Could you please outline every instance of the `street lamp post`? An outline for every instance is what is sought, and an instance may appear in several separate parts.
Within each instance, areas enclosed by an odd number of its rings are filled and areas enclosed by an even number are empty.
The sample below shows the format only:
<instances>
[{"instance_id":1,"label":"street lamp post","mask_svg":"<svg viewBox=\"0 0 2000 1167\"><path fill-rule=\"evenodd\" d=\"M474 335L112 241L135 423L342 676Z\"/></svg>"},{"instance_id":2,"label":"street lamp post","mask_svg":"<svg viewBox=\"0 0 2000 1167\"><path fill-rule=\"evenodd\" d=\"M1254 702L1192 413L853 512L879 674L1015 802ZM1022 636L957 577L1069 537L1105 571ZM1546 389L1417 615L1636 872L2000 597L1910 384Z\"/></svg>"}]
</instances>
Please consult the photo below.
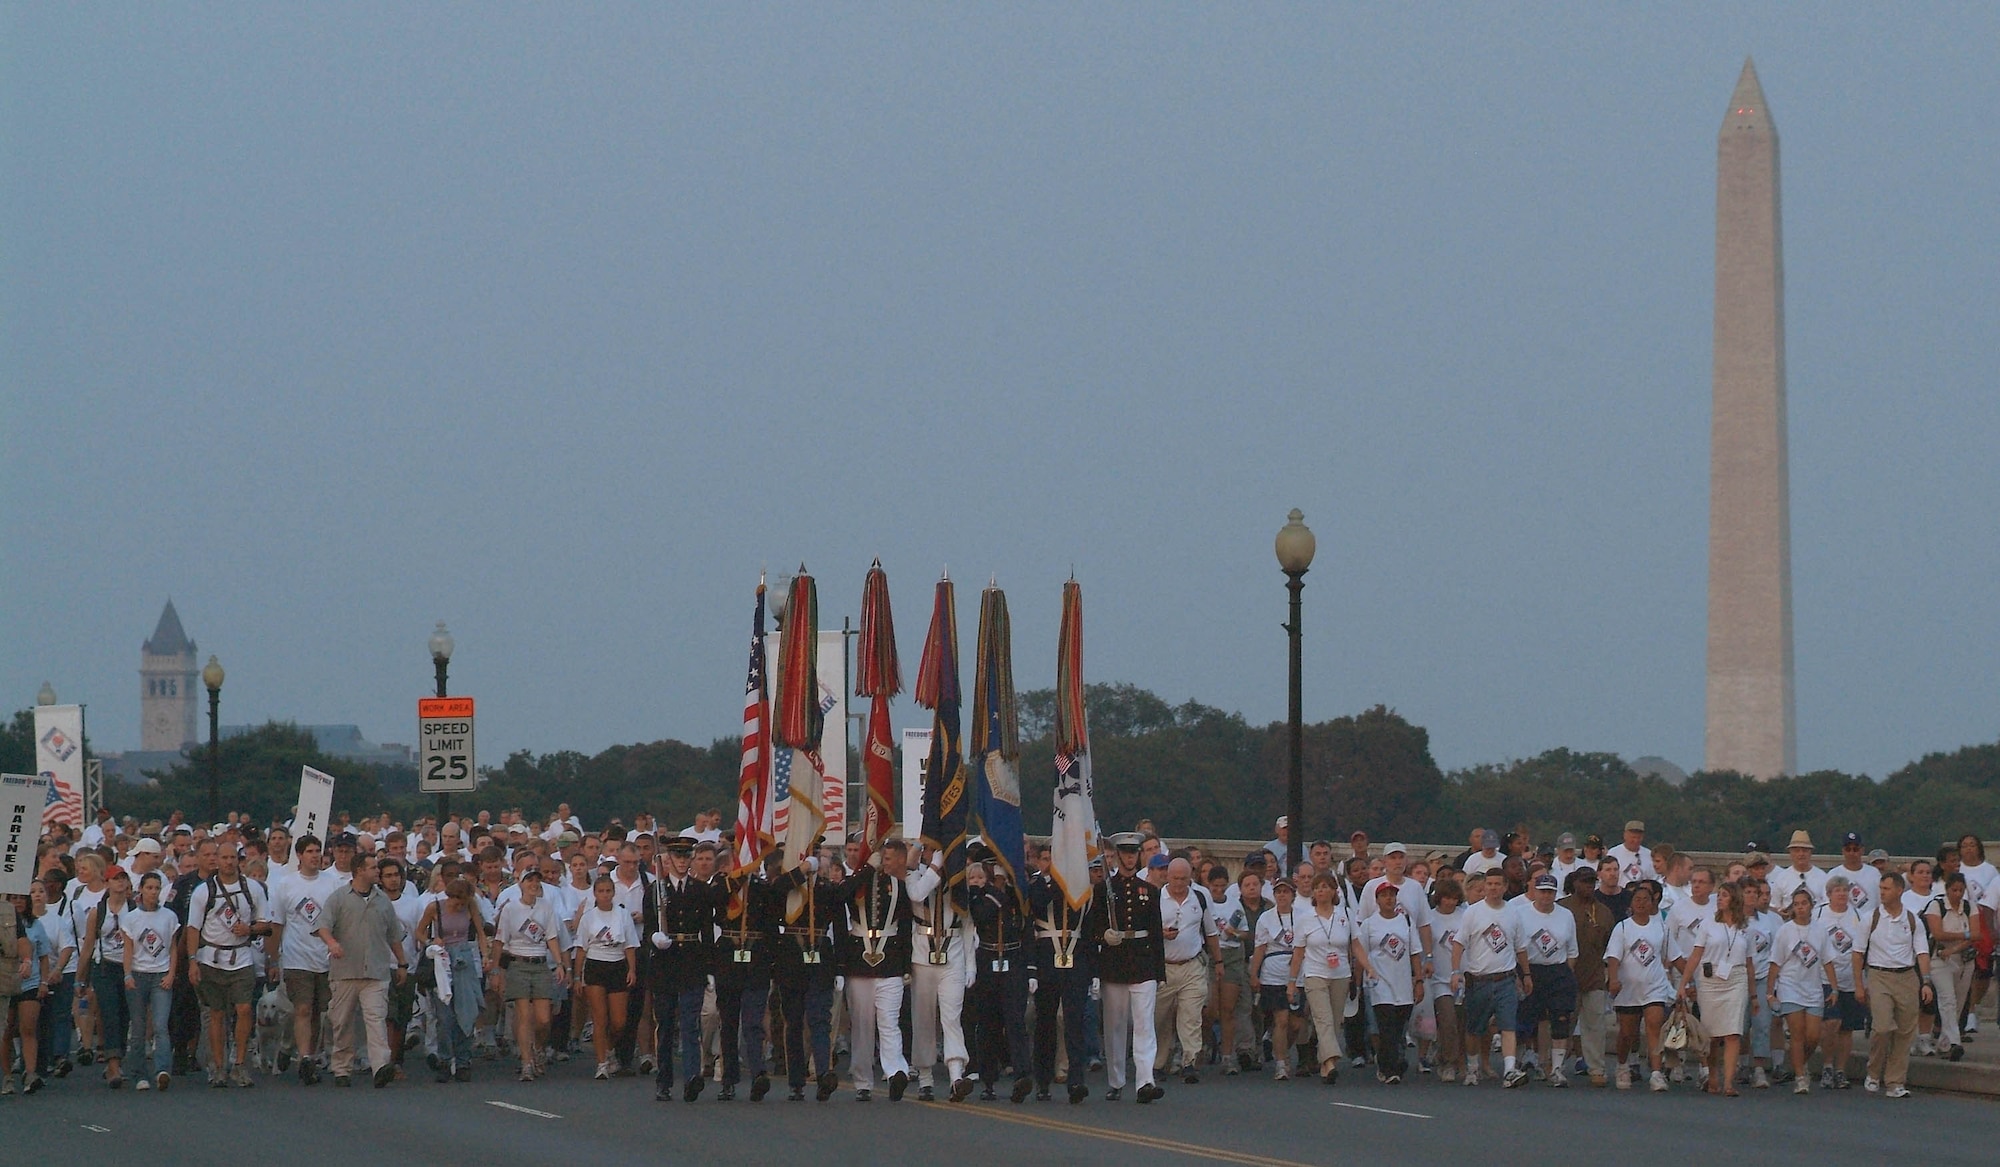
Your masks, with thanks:
<instances>
[{"instance_id":1,"label":"street lamp post","mask_svg":"<svg viewBox=\"0 0 2000 1167\"><path fill-rule=\"evenodd\" d=\"M441 698L447 696L448 665L455 646L454 639L447 629L444 621L438 620L434 631L429 638L428 645L434 665L435 677L435 696ZM440 835L449 813L449 794L441 792L438 796L437 809L437 824Z\"/></svg>"},{"instance_id":2,"label":"street lamp post","mask_svg":"<svg viewBox=\"0 0 2000 1167\"><path fill-rule=\"evenodd\" d=\"M1275 551L1282 570L1286 576L1289 596L1289 621L1285 626L1289 640L1289 707L1288 839L1287 871L1295 871L1302 859L1305 835L1303 810L1301 597L1304 576L1309 569L1316 550L1316 539L1304 523L1302 512L1295 507L1275 539Z\"/></svg>"},{"instance_id":3,"label":"street lamp post","mask_svg":"<svg viewBox=\"0 0 2000 1167\"><path fill-rule=\"evenodd\" d=\"M208 768L209 822L213 824L221 821L219 790L219 697L226 673L213 653L202 670L201 676L209 696L208 716L209 726L209 764Z\"/></svg>"}]
</instances>

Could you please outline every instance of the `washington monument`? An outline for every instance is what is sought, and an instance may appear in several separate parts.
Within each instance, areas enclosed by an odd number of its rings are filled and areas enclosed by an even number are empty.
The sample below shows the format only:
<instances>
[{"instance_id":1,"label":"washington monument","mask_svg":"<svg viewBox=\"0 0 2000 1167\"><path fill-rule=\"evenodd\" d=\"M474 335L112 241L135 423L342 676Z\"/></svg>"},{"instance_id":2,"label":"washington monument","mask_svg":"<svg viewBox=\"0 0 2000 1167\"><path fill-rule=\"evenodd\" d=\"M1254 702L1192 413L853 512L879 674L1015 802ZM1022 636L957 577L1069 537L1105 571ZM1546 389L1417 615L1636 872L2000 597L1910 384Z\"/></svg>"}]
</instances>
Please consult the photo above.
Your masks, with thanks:
<instances>
[{"instance_id":1,"label":"washington monument","mask_svg":"<svg viewBox=\"0 0 2000 1167\"><path fill-rule=\"evenodd\" d=\"M1718 148L1705 759L1706 770L1733 770L1765 779L1795 772L1796 747L1789 535L1786 397L1778 135L1753 66L1746 60L1720 132Z\"/></svg>"}]
</instances>

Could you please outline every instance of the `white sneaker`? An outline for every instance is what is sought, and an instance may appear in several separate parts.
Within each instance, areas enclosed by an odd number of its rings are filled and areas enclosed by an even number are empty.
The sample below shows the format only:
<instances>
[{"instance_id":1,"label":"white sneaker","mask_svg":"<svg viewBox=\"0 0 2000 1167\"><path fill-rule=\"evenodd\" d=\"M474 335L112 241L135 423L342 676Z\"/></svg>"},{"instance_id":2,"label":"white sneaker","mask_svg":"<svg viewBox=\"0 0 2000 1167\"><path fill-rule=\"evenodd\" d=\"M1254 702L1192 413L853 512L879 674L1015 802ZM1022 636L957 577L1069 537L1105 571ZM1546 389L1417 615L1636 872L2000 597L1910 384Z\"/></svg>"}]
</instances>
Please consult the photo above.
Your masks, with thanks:
<instances>
[{"instance_id":1,"label":"white sneaker","mask_svg":"<svg viewBox=\"0 0 2000 1167\"><path fill-rule=\"evenodd\" d=\"M1929 1034L1920 1034L1913 1040L1911 1053L1916 1056L1932 1056L1935 1052L1935 1038Z\"/></svg>"},{"instance_id":2,"label":"white sneaker","mask_svg":"<svg viewBox=\"0 0 2000 1167\"><path fill-rule=\"evenodd\" d=\"M1899 1085L1890 1089L1886 1092L1885 1097L1893 1099L1900 1099L1910 1097L1911 1092L1905 1086Z\"/></svg>"},{"instance_id":3,"label":"white sneaker","mask_svg":"<svg viewBox=\"0 0 2000 1167\"><path fill-rule=\"evenodd\" d=\"M1806 1076L1800 1076L1795 1079L1793 1093L1796 1095L1808 1095L1810 1092L1810 1087Z\"/></svg>"},{"instance_id":4,"label":"white sneaker","mask_svg":"<svg viewBox=\"0 0 2000 1167\"><path fill-rule=\"evenodd\" d=\"M1751 1086L1755 1089L1768 1089L1771 1084L1767 1070L1763 1067L1756 1067L1753 1072Z\"/></svg>"},{"instance_id":5,"label":"white sneaker","mask_svg":"<svg viewBox=\"0 0 2000 1167\"><path fill-rule=\"evenodd\" d=\"M1550 1087L1559 1088L1567 1086L1568 1080L1562 1069L1558 1068L1548 1072L1545 1080Z\"/></svg>"},{"instance_id":6,"label":"white sneaker","mask_svg":"<svg viewBox=\"0 0 2000 1167\"><path fill-rule=\"evenodd\" d=\"M1865 1091L1871 1093L1879 1093L1881 1089L1881 1085L1879 1080L1871 1075L1865 1078L1864 1087Z\"/></svg>"},{"instance_id":7,"label":"white sneaker","mask_svg":"<svg viewBox=\"0 0 2000 1167\"><path fill-rule=\"evenodd\" d=\"M1650 1074L1649 1088L1653 1092L1667 1092L1669 1087L1666 1076L1663 1072L1656 1070Z\"/></svg>"},{"instance_id":8,"label":"white sneaker","mask_svg":"<svg viewBox=\"0 0 2000 1167\"><path fill-rule=\"evenodd\" d=\"M1289 1080L1290 1076L1288 1069L1285 1063L1281 1061L1276 1066L1274 1073L1274 1079L1278 1081L1284 1081Z\"/></svg>"},{"instance_id":9,"label":"white sneaker","mask_svg":"<svg viewBox=\"0 0 2000 1167\"><path fill-rule=\"evenodd\" d=\"M133 1087L135 1091L149 1091L152 1087L151 1082L146 1078L141 1075L136 1081Z\"/></svg>"},{"instance_id":10,"label":"white sneaker","mask_svg":"<svg viewBox=\"0 0 2000 1167\"><path fill-rule=\"evenodd\" d=\"M612 1067L610 1062L601 1062L597 1064L594 1079L602 1081L608 1081L611 1076L611 1071Z\"/></svg>"},{"instance_id":11,"label":"white sneaker","mask_svg":"<svg viewBox=\"0 0 2000 1167\"><path fill-rule=\"evenodd\" d=\"M1697 1072L1696 1085L1705 1090L1710 1080L1710 1071L1706 1065L1698 1067Z\"/></svg>"},{"instance_id":12,"label":"white sneaker","mask_svg":"<svg viewBox=\"0 0 2000 1167\"><path fill-rule=\"evenodd\" d=\"M1615 1089L1620 1090L1630 1090L1632 1086L1632 1075L1629 1067L1622 1064L1617 1067L1615 1074Z\"/></svg>"},{"instance_id":13,"label":"white sneaker","mask_svg":"<svg viewBox=\"0 0 2000 1167\"><path fill-rule=\"evenodd\" d=\"M1463 1085L1470 1087L1476 1087L1479 1083L1479 1075L1477 1071L1472 1069L1468 1069L1461 1081Z\"/></svg>"}]
</instances>

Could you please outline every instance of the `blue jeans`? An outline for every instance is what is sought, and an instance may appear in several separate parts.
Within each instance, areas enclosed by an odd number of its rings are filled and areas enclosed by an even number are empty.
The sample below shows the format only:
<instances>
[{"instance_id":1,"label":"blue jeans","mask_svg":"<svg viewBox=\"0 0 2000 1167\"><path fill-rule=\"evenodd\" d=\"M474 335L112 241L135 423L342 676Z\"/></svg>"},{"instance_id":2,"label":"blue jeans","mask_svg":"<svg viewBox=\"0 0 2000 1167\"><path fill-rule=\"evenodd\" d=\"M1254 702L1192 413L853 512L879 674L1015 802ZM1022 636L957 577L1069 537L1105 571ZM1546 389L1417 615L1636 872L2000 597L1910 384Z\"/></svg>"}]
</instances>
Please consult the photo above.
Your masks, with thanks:
<instances>
[{"instance_id":1,"label":"blue jeans","mask_svg":"<svg viewBox=\"0 0 2000 1167\"><path fill-rule=\"evenodd\" d=\"M656 991L654 995L656 1032L656 1087L667 1089L673 1082L673 1050L678 1029L680 1055L687 1080L701 1076L701 1014L705 993L704 985L675 991Z\"/></svg>"},{"instance_id":2,"label":"blue jeans","mask_svg":"<svg viewBox=\"0 0 2000 1167\"><path fill-rule=\"evenodd\" d=\"M127 1035L131 1020L130 1003L123 982L124 975L121 967L98 961L90 965L89 980L90 994L98 1016L98 1042L104 1058L122 1060L126 1054Z\"/></svg>"},{"instance_id":3,"label":"blue jeans","mask_svg":"<svg viewBox=\"0 0 2000 1167\"><path fill-rule=\"evenodd\" d=\"M1771 1018L1768 998L1754 983L1749 995L1747 1025L1748 1044L1751 1058L1769 1061L1772 1056L1771 1039Z\"/></svg>"},{"instance_id":4,"label":"blue jeans","mask_svg":"<svg viewBox=\"0 0 2000 1167\"><path fill-rule=\"evenodd\" d=\"M50 983L50 993L43 1003L39 1026L40 1071L45 1074L51 1071L56 1060L70 1057L75 1032L72 1014L74 999L74 974L58 974Z\"/></svg>"},{"instance_id":5,"label":"blue jeans","mask_svg":"<svg viewBox=\"0 0 2000 1167\"><path fill-rule=\"evenodd\" d=\"M127 1010L130 1016L139 1020L142 1031L149 1033L152 1042L154 1073L169 1073L172 1065L173 1048L170 1035L170 1023L173 995L171 990L163 986L167 973L134 972L134 987L128 990Z\"/></svg>"}]
</instances>

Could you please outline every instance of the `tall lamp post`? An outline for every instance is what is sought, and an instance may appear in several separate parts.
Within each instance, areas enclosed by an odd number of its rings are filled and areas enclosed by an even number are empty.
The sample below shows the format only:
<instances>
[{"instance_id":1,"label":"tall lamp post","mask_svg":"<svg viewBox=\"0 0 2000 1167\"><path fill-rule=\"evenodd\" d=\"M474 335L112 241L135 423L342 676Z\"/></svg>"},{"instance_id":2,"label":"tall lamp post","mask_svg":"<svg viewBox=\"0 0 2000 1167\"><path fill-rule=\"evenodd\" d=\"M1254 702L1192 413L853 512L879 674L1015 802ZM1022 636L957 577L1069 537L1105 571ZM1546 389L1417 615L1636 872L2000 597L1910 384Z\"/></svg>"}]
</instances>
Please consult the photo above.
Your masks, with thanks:
<instances>
[{"instance_id":1,"label":"tall lamp post","mask_svg":"<svg viewBox=\"0 0 2000 1167\"><path fill-rule=\"evenodd\" d=\"M434 664L435 678L435 696L441 698L447 696L448 665L455 646L454 639L447 629L444 621L438 620L434 631L429 638L428 647ZM437 809L437 824L441 840L442 830L449 814L449 794L440 792L438 796Z\"/></svg>"},{"instance_id":2,"label":"tall lamp post","mask_svg":"<svg viewBox=\"0 0 2000 1167\"><path fill-rule=\"evenodd\" d=\"M225 677L225 671L213 653L200 673L208 694L209 750L208 783L209 805L209 822L213 824L221 821L219 790L219 698Z\"/></svg>"},{"instance_id":3,"label":"tall lamp post","mask_svg":"<svg viewBox=\"0 0 2000 1167\"><path fill-rule=\"evenodd\" d=\"M1276 537L1275 550L1281 569L1287 577L1289 597L1289 622L1284 626L1289 638L1289 708L1288 839L1287 871L1296 870L1303 857L1304 835L1302 749L1302 699L1301 598L1304 575L1308 572L1316 550L1316 539L1304 523L1302 511L1294 507Z\"/></svg>"}]
</instances>

